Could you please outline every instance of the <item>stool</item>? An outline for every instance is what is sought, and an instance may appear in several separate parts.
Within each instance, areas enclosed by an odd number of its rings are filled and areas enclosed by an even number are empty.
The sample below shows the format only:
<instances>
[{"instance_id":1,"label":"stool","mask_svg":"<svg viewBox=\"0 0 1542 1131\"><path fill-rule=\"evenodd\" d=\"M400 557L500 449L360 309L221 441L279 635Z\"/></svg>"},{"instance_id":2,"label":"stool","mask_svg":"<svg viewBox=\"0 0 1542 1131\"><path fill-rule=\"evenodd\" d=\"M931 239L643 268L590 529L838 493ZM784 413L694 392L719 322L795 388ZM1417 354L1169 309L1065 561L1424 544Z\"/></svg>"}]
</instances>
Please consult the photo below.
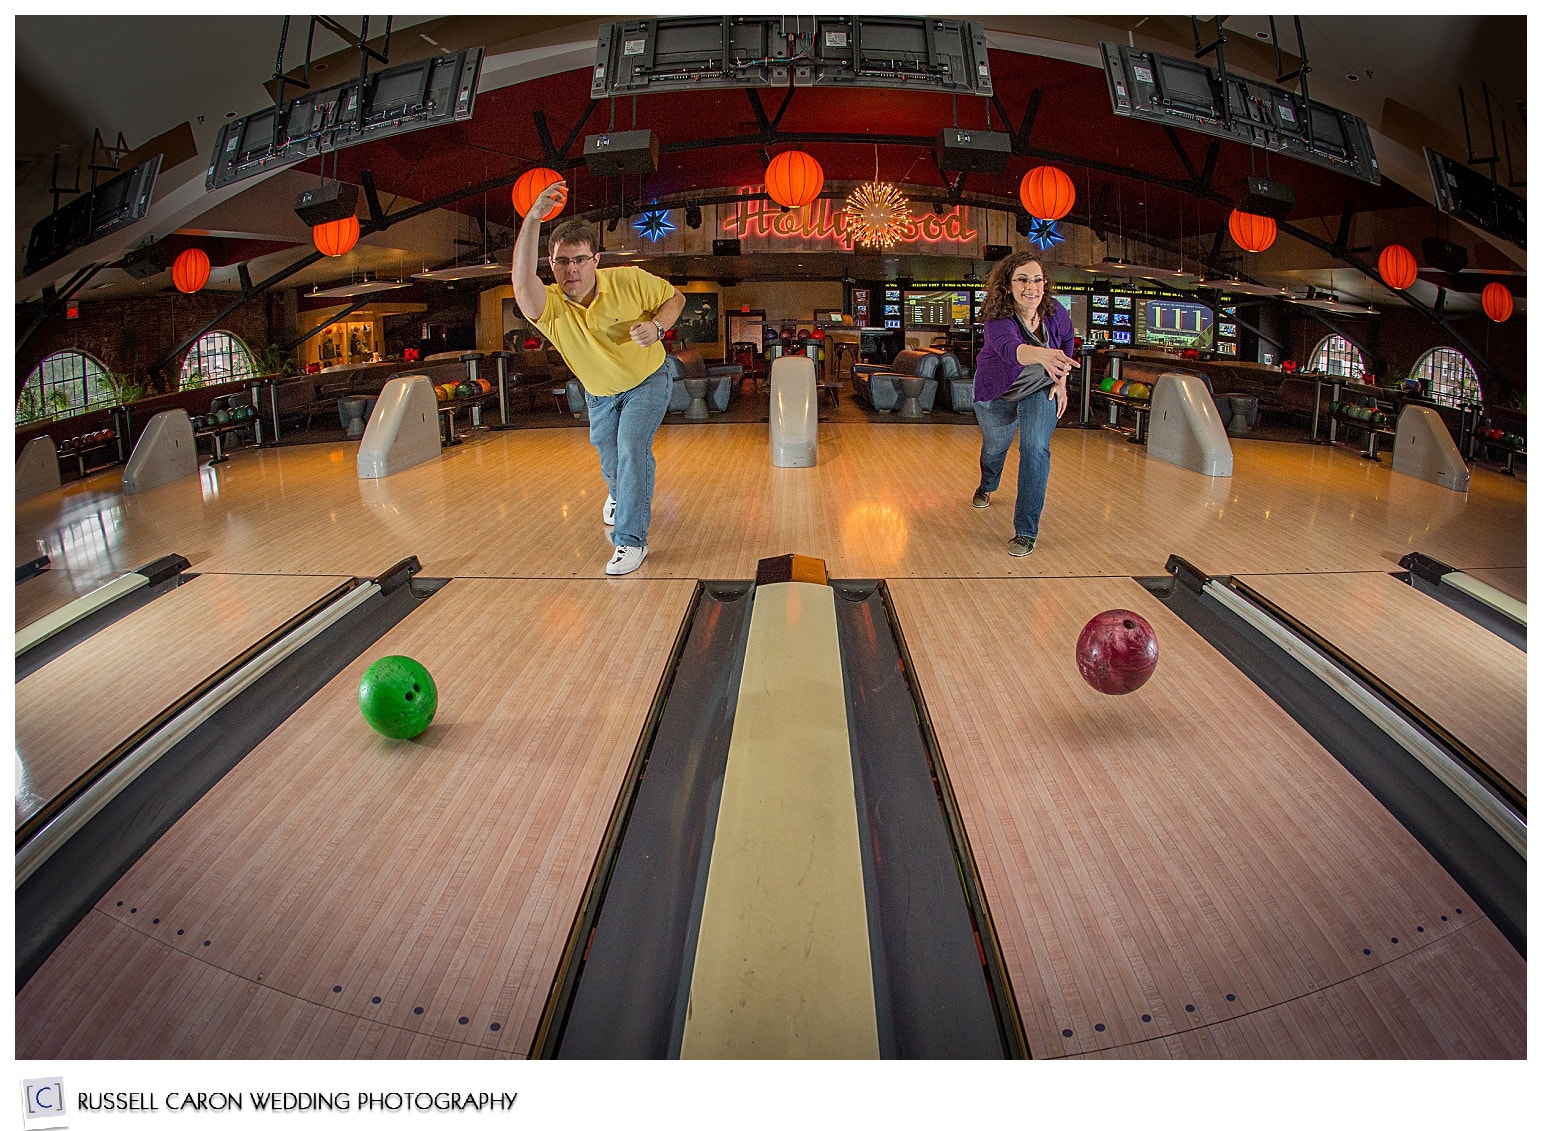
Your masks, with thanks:
<instances>
[{"instance_id":1,"label":"stool","mask_svg":"<svg viewBox=\"0 0 1542 1131\"><path fill-rule=\"evenodd\" d=\"M557 385L547 389L553 398L555 410L564 415L568 410L569 400L566 385Z\"/></svg>"},{"instance_id":2,"label":"stool","mask_svg":"<svg viewBox=\"0 0 1542 1131\"><path fill-rule=\"evenodd\" d=\"M377 399L373 397L342 397L338 403L340 421L346 431L347 439L361 439L365 429L365 424Z\"/></svg>"},{"instance_id":3,"label":"stool","mask_svg":"<svg viewBox=\"0 0 1542 1131\"><path fill-rule=\"evenodd\" d=\"M1230 409L1230 419L1226 426L1228 434L1236 436L1247 435L1250 429L1248 419L1257 398L1243 394L1222 394L1229 403Z\"/></svg>"},{"instance_id":4,"label":"stool","mask_svg":"<svg viewBox=\"0 0 1542 1131\"><path fill-rule=\"evenodd\" d=\"M904 375L894 375L892 381L903 400L895 415L902 418L920 418L923 414L919 404L919 398L925 388L925 380L920 377Z\"/></svg>"},{"instance_id":5,"label":"stool","mask_svg":"<svg viewBox=\"0 0 1542 1131\"><path fill-rule=\"evenodd\" d=\"M710 381L704 377L687 377L682 379L683 387L690 398L690 402L684 414L686 420L700 421L709 419L709 411L706 399Z\"/></svg>"}]
</instances>

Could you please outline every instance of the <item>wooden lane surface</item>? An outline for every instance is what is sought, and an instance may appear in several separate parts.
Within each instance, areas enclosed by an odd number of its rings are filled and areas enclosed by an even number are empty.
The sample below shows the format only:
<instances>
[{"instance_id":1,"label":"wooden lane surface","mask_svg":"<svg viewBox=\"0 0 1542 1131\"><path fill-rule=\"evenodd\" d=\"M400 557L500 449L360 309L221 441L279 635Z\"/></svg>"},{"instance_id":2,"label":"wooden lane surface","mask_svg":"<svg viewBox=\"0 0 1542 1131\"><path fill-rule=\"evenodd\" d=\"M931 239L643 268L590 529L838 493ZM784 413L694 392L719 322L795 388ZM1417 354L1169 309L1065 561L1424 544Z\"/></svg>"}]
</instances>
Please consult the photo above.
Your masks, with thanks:
<instances>
[{"instance_id":1,"label":"wooden lane surface","mask_svg":"<svg viewBox=\"0 0 1542 1131\"><path fill-rule=\"evenodd\" d=\"M1465 569L1524 567L1526 484L1477 469L1470 493L1458 494L1336 450L1301 444L1238 441L1235 476L1217 480L1148 458L1145 450L1107 432L1060 429L1052 441L1053 467L1040 546L1029 559L1009 558L1011 487L983 511L967 505L978 477L978 432L960 424L834 424L821 427L816 468L772 468L765 424L711 424L664 427L655 441L659 472L645 578L750 577L759 558L794 552L821 557L836 577L1136 576L1157 574L1174 552L1215 573L1386 570L1413 548ZM183 553L197 569L225 572L366 574L382 562L417 554L428 576L601 577L610 552L599 516L606 492L584 429L560 428L477 433L432 460L381 480L359 481L354 463L357 443L239 451L217 469L133 496L99 492L62 508L53 496L18 507L17 546L44 544L75 587L92 587L168 552ZM37 577L16 590L23 595L51 583ZM1016 456L1009 454L1006 479L1015 484Z\"/></svg>"},{"instance_id":2,"label":"wooden lane surface","mask_svg":"<svg viewBox=\"0 0 1542 1131\"><path fill-rule=\"evenodd\" d=\"M1342 650L1463 742L1525 796L1526 789L1527 654L1452 609L1384 572L1360 574L1248 575L1237 578Z\"/></svg>"},{"instance_id":3,"label":"wooden lane surface","mask_svg":"<svg viewBox=\"0 0 1542 1131\"><path fill-rule=\"evenodd\" d=\"M29 1056L173 1058L216 1047L242 1057L526 1054L613 805L693 588L688 582L453 581L406 618L278 727L131 868L17 996L17 1047ZM419 740L397 743L374 734L357 715L357 682L372 659L391 652L414 656L434 674L440 695L436 720ZM133 950L135 962L93 963L121 946ZM103 1002L133 1023L102 1025Z\"/></svg>"},{"instance_id":4,"label":"wooden lane surface","mask_svg":"<svg viewBox=\"0 0 1542 1131\"><path fill-rule=\"evenodd\" d=\"M1034 1057L1178 1055L1420 1057L1525 1055L1525 964L1449 876L1365 790L1282 710L1133 580L1046 579L974 583L927 580L890 581L901 624L959 803ZM1125 697L1103 697L1083 684L1074 666L1074 642L1089 617L1112 606L1134 609L1153 623L1162 648L1158 669L1146 687Z\"/></svg>"},{"instance_id":5,"label":"wooden lane surface","mask_svg":"<svg viewBox=\"0 0 1542 1131\"><path fill-rule=\"evenodd\" d=\"M15 808L18 827L124 740L237 656L346 580L340 576L262 577L201 574L98 632L19 682L15 688L17 782Z\"/></svg>"}]
</instances>

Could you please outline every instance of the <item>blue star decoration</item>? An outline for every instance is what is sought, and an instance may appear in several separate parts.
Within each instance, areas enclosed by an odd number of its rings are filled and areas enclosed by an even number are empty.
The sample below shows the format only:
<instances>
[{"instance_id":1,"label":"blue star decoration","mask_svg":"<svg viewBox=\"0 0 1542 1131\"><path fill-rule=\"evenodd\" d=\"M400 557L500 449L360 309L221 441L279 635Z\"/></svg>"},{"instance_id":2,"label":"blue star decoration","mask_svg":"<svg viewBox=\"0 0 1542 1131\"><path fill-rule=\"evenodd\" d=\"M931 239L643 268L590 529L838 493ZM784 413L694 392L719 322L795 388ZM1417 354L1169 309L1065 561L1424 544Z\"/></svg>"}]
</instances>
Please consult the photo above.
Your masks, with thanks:
<instances>
[{"instance_id":1,"label":"blue star decoration","mask_svg":"<svg viewBox=\"0 0 1542 1131\"><path fill-rule=\"evenodd\" d=\"M1030 223L1029 240L1041 249L1048 249L1064 241L1064 236L1059 232L1056 221L1033 218Z\"/></svg>"},{"instance_id":2,"label":"blue star decoration","mask_svg":"<svg viewBox=\"0 0 1542 1131\"><path fill-rule=\"evenodd\" d=\"M668 209L652 209L643 211L633 227L642 235L651 241L656 242L669 232L676 230L676 226L668 218Z\"/></svg>"}]
</instances>

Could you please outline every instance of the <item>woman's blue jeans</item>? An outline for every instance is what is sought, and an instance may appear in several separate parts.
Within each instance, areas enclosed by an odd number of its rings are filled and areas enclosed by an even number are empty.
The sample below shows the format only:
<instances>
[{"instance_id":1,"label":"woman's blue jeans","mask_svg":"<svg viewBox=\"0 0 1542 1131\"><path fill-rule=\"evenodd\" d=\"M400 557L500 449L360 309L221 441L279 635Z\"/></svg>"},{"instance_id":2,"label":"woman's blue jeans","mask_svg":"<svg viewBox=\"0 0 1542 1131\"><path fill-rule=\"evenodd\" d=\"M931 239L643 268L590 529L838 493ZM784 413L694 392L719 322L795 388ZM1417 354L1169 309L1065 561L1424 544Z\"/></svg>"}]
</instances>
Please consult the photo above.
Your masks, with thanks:
<instances>
[{"instance_id":1,"label":"woman's blue jeans","mask_svg":"<svg viewBox=\"0 0 1542 1131\"><path fill-rule=\"evenodd\" d=\"M1014 534L1037 539L1039 520L1045 498L1050 468L1049 443L1058 421L1055 403L1048 390L1031 395L1014 404L998 400L974 402L976 417L982 433L980 488L993 493L999 487L1007 452L1016 432L1019 445L1018 489L1014 513Z\"/></svg>"},{"instance_id":2,"label":"woman's blue jeans","mask_svg":"<svg viewBox=\"0 0 1542 1131\"><path fill-rule=\"evenodd\" d=\"M590 424L589 439L598 452L602 473L611 497L616 500L616 521L609 535L615 546L646 546L655 480L655 461L652 448L654 434L664 419L670 396L673 372L677 365L673 357L667 357L661 367L634 388L612 396L596 396L584 390Z\"/></svg>"}]
</instances>

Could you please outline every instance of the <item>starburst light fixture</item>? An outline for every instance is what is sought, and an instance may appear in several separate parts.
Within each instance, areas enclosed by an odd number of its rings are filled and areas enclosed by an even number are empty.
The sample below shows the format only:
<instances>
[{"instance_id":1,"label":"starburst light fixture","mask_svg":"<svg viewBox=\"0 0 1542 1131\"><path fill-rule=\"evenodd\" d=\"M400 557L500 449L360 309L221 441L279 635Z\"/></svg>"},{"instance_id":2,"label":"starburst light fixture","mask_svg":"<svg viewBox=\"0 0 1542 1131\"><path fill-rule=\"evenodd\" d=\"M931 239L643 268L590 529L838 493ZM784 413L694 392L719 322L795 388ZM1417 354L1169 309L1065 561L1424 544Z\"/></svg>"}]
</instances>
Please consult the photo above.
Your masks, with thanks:
<instances>
[{"instance_id":1,"label":"starburst light fixture","mask_svg":"<svg viewBox=\"0 0 1542 1131\"><path fill-rule=\"evenodd\" d=\"M651 241L656 242L669 232L676 230L676 225L668 219L668 209L655 209L644 210L640 217L633 226L638 232Z\"/></svg>"},{"instance_id":2,"label":"starburst light fixture","mask_svg":"<svg viewBox=\"0 0 1542 1131\"><path fill-rule=\"evenodd\" d=\"M1030 225L1029 240L1039 247L1046 250L1062 242L1064 238L1063 234L1058 229L1056 221L1033 218Z\"/></svg>"},{"instance_id":3,"label":"starburst light fixture","mask_svg":"<svg viewBox=\"0 0 1542 1131\"><path fill-rule=\"evenodd\" d=\"M843 212L848 229L857 243L880 248L887 248L897 242L910 217L910 203L893 185L876 181L857 186L848 197Z\"/></svg>"}]
</instances>

